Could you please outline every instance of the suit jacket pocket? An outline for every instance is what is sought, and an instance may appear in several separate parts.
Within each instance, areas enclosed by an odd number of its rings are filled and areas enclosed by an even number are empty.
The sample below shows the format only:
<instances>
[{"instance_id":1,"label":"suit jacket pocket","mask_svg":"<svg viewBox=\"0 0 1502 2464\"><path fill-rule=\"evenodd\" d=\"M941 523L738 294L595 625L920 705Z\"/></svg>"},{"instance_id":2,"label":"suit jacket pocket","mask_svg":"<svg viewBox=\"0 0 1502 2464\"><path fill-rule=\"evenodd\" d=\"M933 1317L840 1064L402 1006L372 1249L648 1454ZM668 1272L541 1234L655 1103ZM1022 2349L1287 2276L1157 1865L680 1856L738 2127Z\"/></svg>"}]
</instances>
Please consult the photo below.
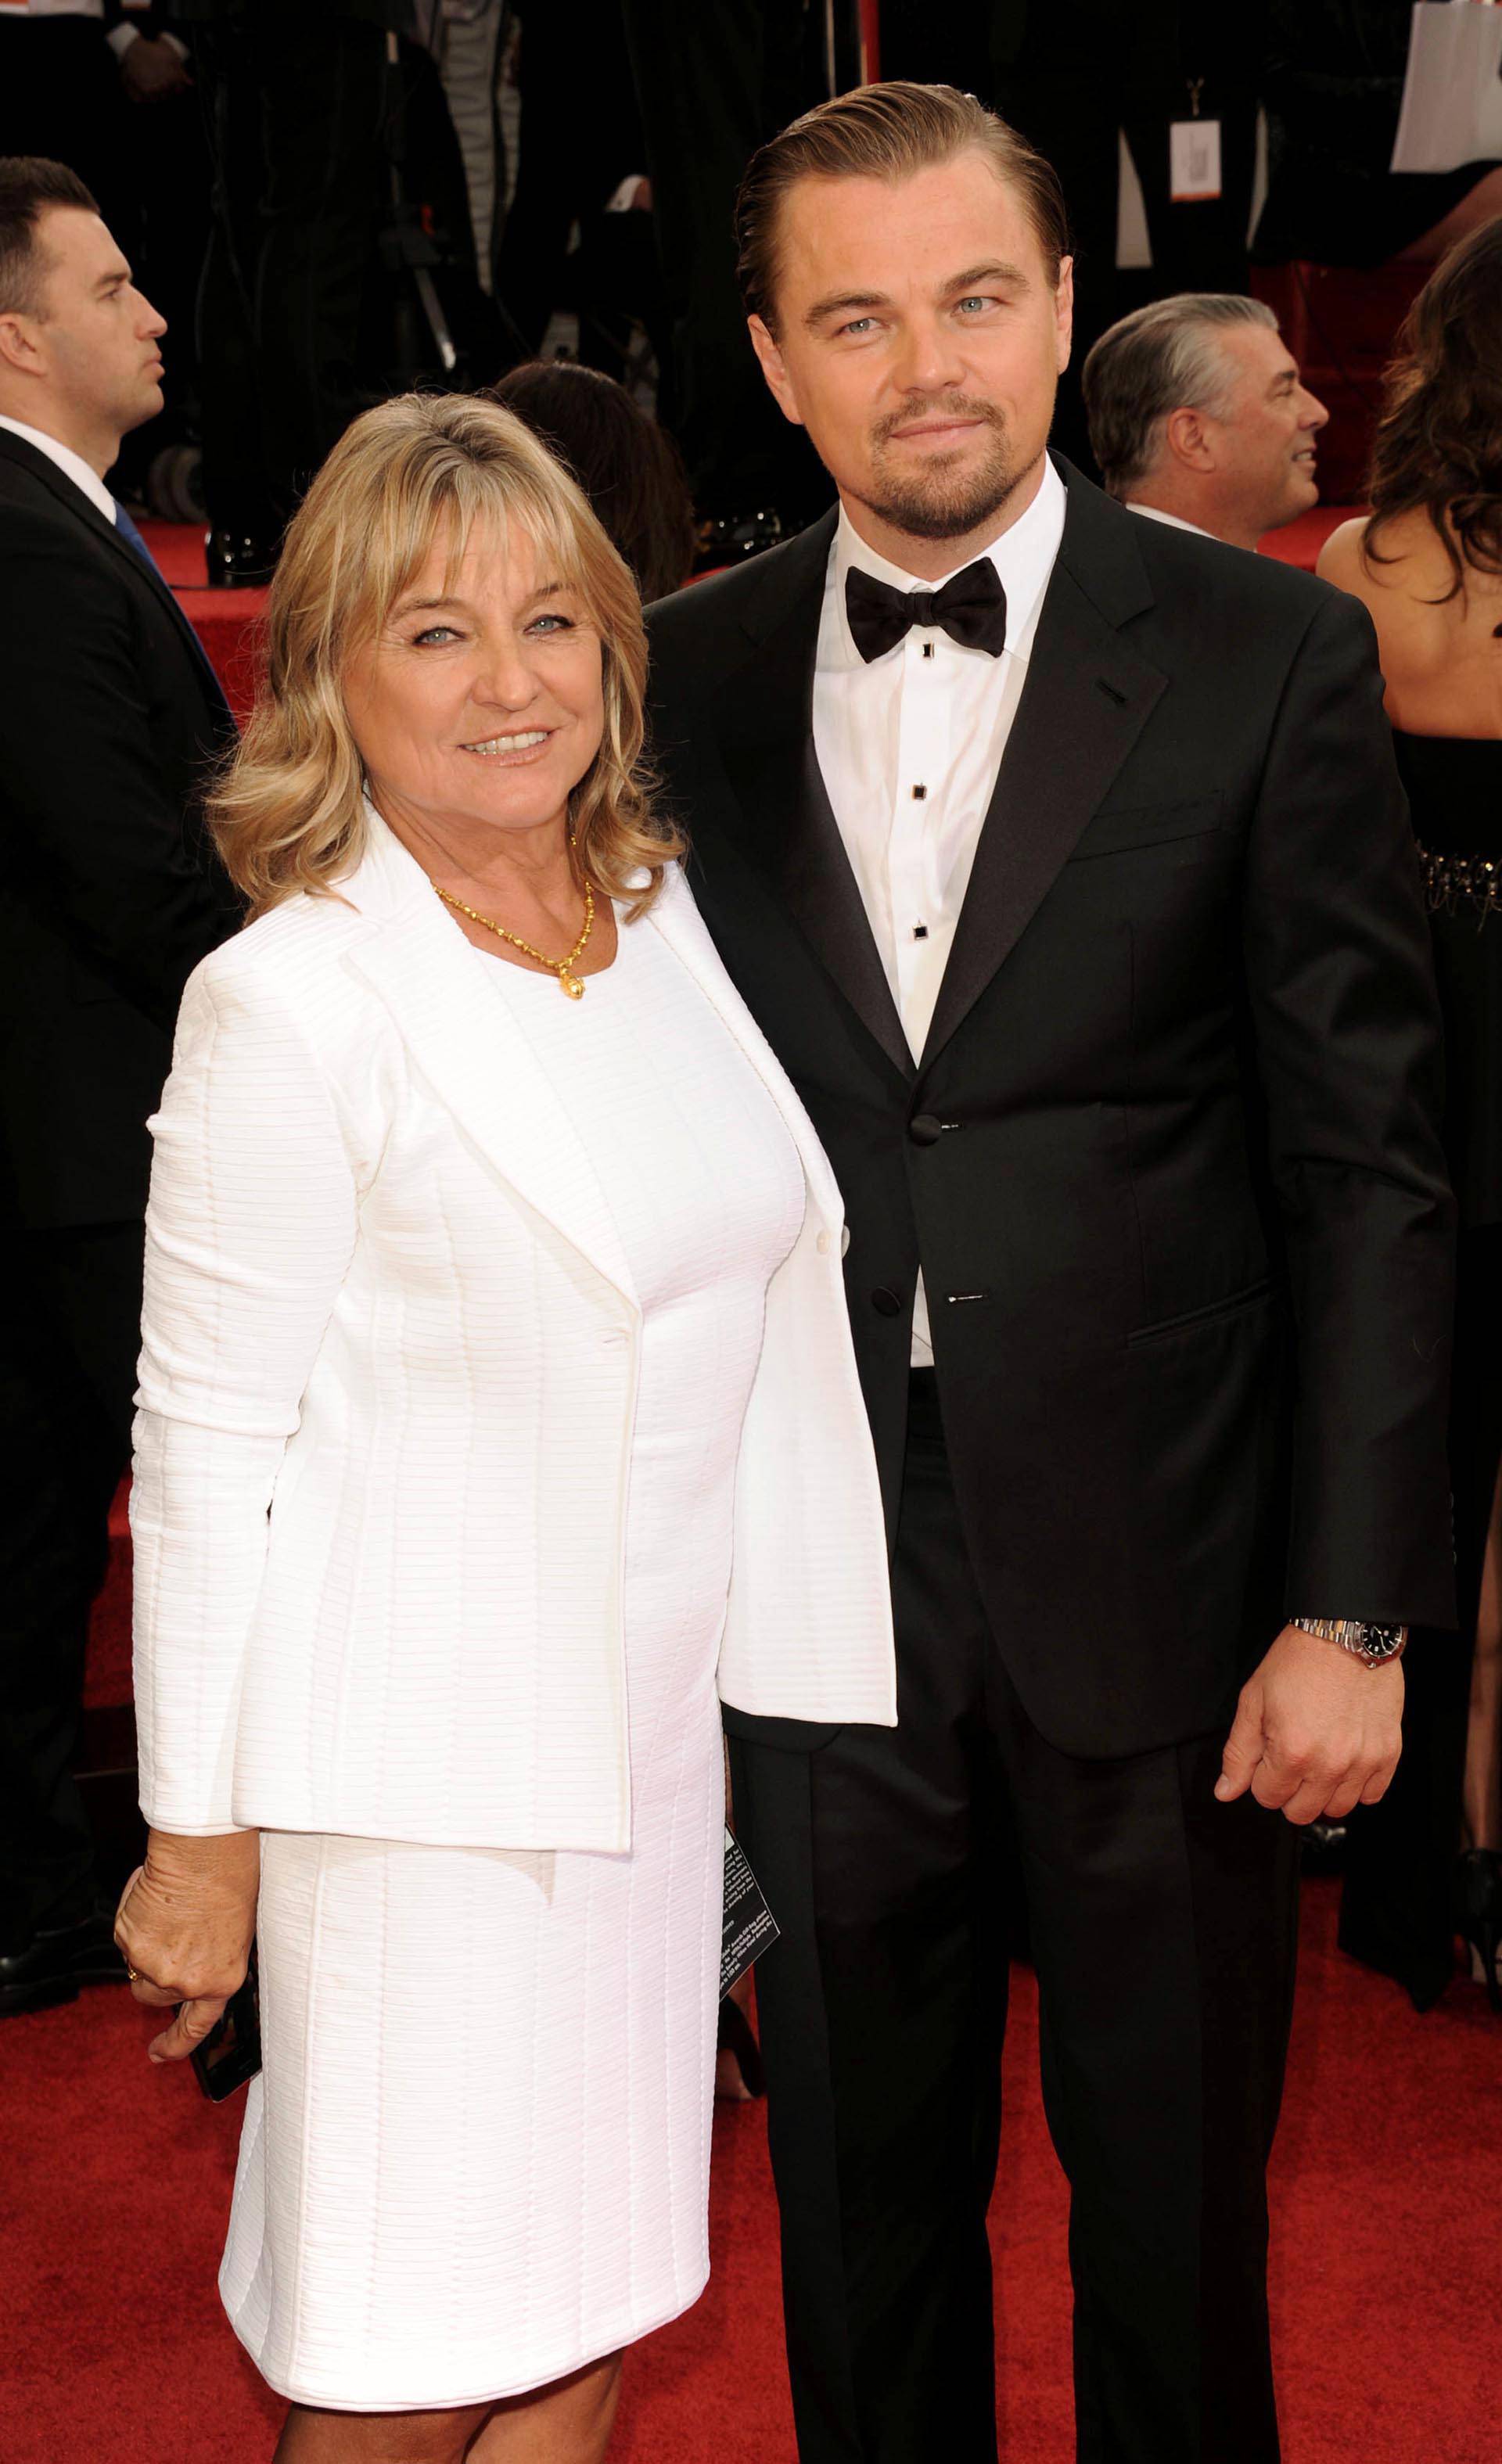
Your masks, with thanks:
<instances>
[{"instance_id":1,"label":"suit jacket pocket","mask_svg":"<svg viewBox=\"0 0 1502 2464\"><path fill-rule=\"evenodd\" d=\"M1099 810L1077 844L1071 861L1078 863L1102 855L1125 852L1220 830L1222 824L1222 800L1219 794L1174 803L1156 803L1108 807Z\"/></svg>"},{"instance_id":2,"label":"suit jacket pocket","mask_svg":"<svg viewBox=\"0 0 1502 2464\"><path fill-rule=\"evenodd\" d=\"M1128 1349L1135 1348L1215 1323L1252 1309L1269 1297L1273 1287L1271 1277L1263 1277L1253 1284L1224 1297L1133 1331L1127 1338Z\"/></svg>"}]
</instances>

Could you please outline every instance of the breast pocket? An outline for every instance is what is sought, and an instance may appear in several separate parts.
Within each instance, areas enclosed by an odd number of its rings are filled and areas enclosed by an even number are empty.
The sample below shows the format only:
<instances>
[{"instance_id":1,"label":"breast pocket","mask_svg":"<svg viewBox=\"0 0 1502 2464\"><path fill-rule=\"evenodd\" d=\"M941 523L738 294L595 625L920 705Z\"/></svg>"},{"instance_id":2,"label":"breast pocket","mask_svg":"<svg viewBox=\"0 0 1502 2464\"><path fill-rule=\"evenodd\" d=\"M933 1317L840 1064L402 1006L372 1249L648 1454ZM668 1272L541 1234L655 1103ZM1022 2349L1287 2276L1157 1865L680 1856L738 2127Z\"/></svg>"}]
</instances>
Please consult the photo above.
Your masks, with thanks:
<instances>
[{"instance_id":1,"label":"breast pocket","mask_svg":"<svg viewBox=\"0 0 1502 2464\"><path fill-rule=\"evenodd\" d=\"M1071 862L1080 863L1106 856L1174 845L1201 837L1225 838L1223 801L1218 794L1176 803L1135 803L1098 810L1075 848Z\"/></svg>"},{"instance_id":2,"label":"breast pocket","mask_svg":"<svg viewBox=\"0 0 1502 2464\"><path fill-rule=\"evenodd\" d=\"M1204 1331L1261 1307L1273 1292L1272 1278L1263 1277L1232 1293L1134 1331L1126 1337L1129 1350Z\"/></svg>"}]
</instances>

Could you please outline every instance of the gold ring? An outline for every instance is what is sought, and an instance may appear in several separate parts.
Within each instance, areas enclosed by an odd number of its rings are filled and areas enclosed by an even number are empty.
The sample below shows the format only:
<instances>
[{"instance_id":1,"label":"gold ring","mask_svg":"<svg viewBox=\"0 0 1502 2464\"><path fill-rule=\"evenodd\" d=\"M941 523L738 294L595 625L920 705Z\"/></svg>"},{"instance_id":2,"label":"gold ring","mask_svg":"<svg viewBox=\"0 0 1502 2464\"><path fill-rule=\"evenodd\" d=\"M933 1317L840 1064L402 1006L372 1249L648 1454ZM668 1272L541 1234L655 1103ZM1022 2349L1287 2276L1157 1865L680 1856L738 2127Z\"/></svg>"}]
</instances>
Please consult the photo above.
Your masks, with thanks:
<instances>
[{"instance_id":1,"label":"gold ring","mask_svg":"<svg viewBox=\"0 0 1502 2464\"><path fill-rule=\"evenodd\" d=\"M133 1984L141 1980L140 1974L127 1961L125 1969L127 1980Z\"/></svg>"}]
</instances>

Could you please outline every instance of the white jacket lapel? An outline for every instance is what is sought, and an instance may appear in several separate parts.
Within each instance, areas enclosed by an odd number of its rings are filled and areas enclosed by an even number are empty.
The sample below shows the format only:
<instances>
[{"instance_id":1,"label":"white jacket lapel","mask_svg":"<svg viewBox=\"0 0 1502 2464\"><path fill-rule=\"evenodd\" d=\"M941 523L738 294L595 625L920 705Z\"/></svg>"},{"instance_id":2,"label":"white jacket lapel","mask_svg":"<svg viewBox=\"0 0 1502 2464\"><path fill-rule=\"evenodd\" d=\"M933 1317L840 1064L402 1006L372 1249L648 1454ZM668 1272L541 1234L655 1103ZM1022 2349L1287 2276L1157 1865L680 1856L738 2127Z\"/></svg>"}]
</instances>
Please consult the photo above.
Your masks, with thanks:
<instances>
[{"instance_id":1,"label":"white jacket lapel","mask_svg":"<svg viewBox=\"0 0 1502 2464\"><path fill-rule=\"evenodd\" d=\"M636 1309L637 1294L615 1224L588 1155L512 1007L489 987L483 971L499 963L473 949L440 904L419 867L373 814L366 854L343 893L372 920L372 932L347 951L346 961L383 1000L423 1077L494 1171Z\"/></svg>"},{"instance_id":2,"label":"white jacket lapel","mask_svg":"<svg viewBox=\"0 0 1502 2464\"><path fill-rule=\"evenodd\" d=\"M820 1140L785 1073L725 969L680 869L674 866L646 920L659 932L693 977L767 1088L797 1145L815 1210L832 1226L843 1222L843 1199Z\"/></svg>"}]
</instances>

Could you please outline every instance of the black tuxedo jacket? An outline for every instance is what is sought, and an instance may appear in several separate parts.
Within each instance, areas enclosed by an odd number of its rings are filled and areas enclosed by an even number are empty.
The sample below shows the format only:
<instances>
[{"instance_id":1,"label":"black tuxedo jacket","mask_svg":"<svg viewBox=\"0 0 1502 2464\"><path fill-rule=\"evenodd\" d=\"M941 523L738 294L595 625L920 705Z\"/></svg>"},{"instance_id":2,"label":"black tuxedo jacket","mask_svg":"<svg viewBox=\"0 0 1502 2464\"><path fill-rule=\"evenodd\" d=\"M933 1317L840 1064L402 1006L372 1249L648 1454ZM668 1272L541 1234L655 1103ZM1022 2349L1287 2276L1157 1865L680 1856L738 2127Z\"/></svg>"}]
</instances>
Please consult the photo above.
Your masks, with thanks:
<instances>
[{"instance_id":1,"label":"black tuxedo jacket","mask_svg":"<svg viewBox=\"0 0 1502 2464\"><path fill-rule=\"evenodd\" d=\"M914 1282L924 1273L948 1450L971 1554L999 1645L1035 1725L1064 1751L1117 1756L1192 1736L1226 1719L1237 1686L1289 1613L1445 1624L1453 1618L1445 1426L1453 1214L1437 1133L1442 1065L1426 927L1367 615L1358 603L1277 563L1127 514L1065 465L1067 523L924 1054L915 1067L818 770L811 738L812 667L833 516L762 559L680 593L651 611L652 744L671 805L691 834L694 888L725 962L798 1088L828 1151L848 1205L848 1296L890 1518L899 1502Z\"/></svg>"},{"instance_id":2,"label":"black tuxedo jacket","mask_svg":"<svg viewBox=\"0 0 1502 2464\"><path fill-rule=\"evenodd\" d=\"M233 726L166 585L58 469L29 442L0 429L0 819L6 848L0 897L0 1220L33 1227L125 1221L143 1214L150 1162L146 1123L166 1079L177 1006L188 974L240 920L232 889L201 838L198 797L205 773Z\"/></svg>"}]
</instances>

